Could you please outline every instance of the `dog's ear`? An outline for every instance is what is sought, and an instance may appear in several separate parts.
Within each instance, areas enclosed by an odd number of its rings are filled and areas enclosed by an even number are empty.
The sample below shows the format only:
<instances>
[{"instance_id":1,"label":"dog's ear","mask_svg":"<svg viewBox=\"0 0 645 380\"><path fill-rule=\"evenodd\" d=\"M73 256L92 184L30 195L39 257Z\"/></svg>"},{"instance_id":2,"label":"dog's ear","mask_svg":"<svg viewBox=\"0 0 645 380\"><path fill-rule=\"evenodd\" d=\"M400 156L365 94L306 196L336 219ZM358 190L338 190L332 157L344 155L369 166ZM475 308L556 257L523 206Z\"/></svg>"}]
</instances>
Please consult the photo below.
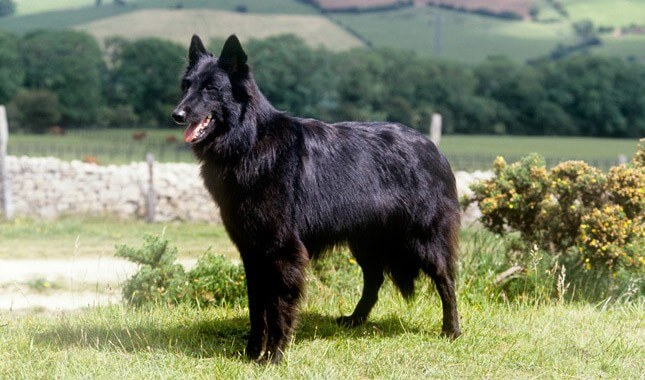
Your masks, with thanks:
<instances>
[{"instance_id":1,"label":"dog's ear","mask_svg":"<svg viewBox=\"0 0 645 380\"><path fill-rule=\"evenodd\" d=\"M193 67L199 60L202 56L208 54L200 37L196 35L193 35L191 41L189 52L189 67Z\"/></svg>"},{"instance_id":2,"label":"dog's ear","mask_svg":"<svg viewBox=\"0 0 645 380\"><path fill-rule=\"evenodd\" d=\"M226 41L222 49L218 62L221 67L230 73L237 72L245 67L247 60L247 56L243 50L239 40L235 35L231 35Z\"/></svg>"}]
</instances>

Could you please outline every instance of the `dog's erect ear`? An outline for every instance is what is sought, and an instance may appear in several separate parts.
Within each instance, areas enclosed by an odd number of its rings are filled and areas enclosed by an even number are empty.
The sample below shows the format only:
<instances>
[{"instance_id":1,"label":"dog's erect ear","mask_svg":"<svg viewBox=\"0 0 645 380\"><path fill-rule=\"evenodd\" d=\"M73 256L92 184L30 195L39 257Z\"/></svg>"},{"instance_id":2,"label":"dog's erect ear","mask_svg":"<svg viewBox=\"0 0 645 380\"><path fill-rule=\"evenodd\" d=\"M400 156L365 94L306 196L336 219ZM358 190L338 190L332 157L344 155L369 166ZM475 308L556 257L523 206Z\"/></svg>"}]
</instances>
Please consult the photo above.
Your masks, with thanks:
<instances>
[{"instance_id":1,"label":"dog's erect ear","mask_svg":"<svg viewBox=\"0 0 645 380\"><path fill-rule=\"evenodd\" d=\"M222 49L220 56L218 60L218 64L227 71L231 73L235 72L243 68L247 61L247 56L243 50L241 45L238 39L235 35L231 35L226 41Z\"/></svg>"},{"instance_id":2,"label":"dog's erect ear","mask_svg":"<svg viewBox=\"0 0 645 380\"><path fill-rule=\"evenodd\" d=\"M189 67L193 67L199 60L201 56L208 54L199 36L193 34L191 41L189 52Z\"/></svg>"}]
</instances>

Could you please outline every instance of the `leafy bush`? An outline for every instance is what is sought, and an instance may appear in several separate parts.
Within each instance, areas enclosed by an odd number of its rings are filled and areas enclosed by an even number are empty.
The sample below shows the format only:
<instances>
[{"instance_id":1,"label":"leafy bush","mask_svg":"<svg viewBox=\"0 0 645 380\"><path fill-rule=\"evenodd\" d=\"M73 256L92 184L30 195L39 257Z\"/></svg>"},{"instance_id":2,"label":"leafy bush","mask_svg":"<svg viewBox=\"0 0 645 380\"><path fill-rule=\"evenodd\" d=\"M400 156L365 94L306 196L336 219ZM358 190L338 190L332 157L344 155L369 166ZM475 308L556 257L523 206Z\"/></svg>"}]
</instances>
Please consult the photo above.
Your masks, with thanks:
<instances>
[{"instance_id":1,"label":"leafy bush","mask_svg":"<svg viewBox=\"0 0 645 380\"><path fill-rule=\"evenodd\" d=\"M553 268L568 266L569 272L588 278L601 279L607 286L597 295L606 296L608 291L625 291L624 283L634 283L642 295L642 275L645 270L645 260L643 256L645 244L645 166L643 160L645 149L645 140L641 140L638 151L631 163L612 168L607 175L581 161L564 162L547 171L543 158L537 155L531 155L509 166L500 156L494 163L495 177L472 185L473 195L464 201L465 205L476 201L482 213L481 221L486 228L496 233L506 235L511 232L519 232L522 244L520 252L543 250L552 258L550 264ZM525 253L507 263L512 266L518 261L528 261Z\"/></svg>"},{"instance_id":2,"label":"leafy bush","mask_svg":"<svg viewBox=\"0 0 645 380\"><path fill-rule=\"evenodd\" d=\"M59 101L56 94L48 90L20 90L12 102L10 109L12 119L16 122L21 129L36 133L45 133L49 127L55 126L61 119L61 115Z\"/></svg>"},{"instance_id":3,"label":"leafy bush","mask_svg":"<svg viewBox=\"0 0 645 380\"><path fill-rule=\"evenodd\" d=\"M124 245L117 245L115 256L124 258L140 265L139 271L124 283L123 290L123 296L127 301L136 306L147 304L173 304L184 300L189 293L189 284L187 275L181 265L174 263L177 257L177 248L169 245L169 241L159 236L145 235L143 247L137 249Z\"/></svg>"},{"instance_id":4,"label":"leafy bush","mask_svg":"<svg viewBox=\"0 0 645 380\"><path fill-rule=\"evenodd\" d=\"M200 306L214 305L218 306L244 304L246 301L247 294L245 274L243 266L234 264L229 260L221 256L214 255L207 252L206 254L199 259L195 267L188 272L188 276L190 283L190 293L189 297L190 301Z\"/></svg>"},{"instance_id":5,"label":"leafy bush","mask_svg":"<svg viewBox=\"0 0 645 380\"><path fill-rule=\"evenodd\" d=\"M170 245L169 241L160 236L146 235L142 247L137 249L124 245L117 245L116 250L116 256L125 258L140 265L139 271L124 283L123 296L130 303L136 306L140 306L152 304L162 304L171 305L181 303L191 303L199 306L220 305L234 305L244 303L246 298L245 276L243 268L220 256L216 256L208 252L199 259L194 268L187 272L180 264L175 263L177 256L177 248Z\"/></svg>"}]
</instances>

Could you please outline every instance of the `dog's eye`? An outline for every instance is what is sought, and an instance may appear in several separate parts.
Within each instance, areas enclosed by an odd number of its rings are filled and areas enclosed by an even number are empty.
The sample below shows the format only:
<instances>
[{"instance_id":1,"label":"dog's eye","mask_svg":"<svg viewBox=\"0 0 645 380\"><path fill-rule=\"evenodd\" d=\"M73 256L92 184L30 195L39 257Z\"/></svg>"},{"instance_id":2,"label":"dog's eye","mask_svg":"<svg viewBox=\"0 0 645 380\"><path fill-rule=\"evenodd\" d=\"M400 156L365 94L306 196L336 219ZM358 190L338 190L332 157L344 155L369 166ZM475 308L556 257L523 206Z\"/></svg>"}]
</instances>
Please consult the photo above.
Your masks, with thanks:
<instances>
[{"instance_id":1,"label":"dog's eye","mask_svg":"<svg viewBox=\"0 0 645 380\"><path fill-rule=\"evenodd\" d=\"M215 90L215 86L211 84L208 84L203 88L207 91L211 91Z\"/></svg>"}]
</instances>

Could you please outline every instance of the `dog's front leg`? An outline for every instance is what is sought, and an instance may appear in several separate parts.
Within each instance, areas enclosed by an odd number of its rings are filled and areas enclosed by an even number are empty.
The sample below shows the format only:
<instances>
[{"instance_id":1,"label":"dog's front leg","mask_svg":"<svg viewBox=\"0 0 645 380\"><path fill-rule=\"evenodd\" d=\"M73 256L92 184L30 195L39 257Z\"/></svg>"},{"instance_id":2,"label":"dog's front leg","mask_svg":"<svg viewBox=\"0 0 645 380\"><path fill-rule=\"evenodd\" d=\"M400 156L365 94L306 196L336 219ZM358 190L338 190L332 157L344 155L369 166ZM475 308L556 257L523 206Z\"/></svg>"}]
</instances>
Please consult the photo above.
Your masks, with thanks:
<instances>
[{"instance_id":1,"label":"dog's front leg","mask_svg":"<svg viewBox=\"0 0 645 380\"><path fill-rule=\"evenodd\" d=\"M299 302L303 294L306 265L308 261L306 250L300 241L288 244L269 255L269 262L266 268L267 281L266 308L267 338L265 353L259 362L269 362L275 364L279 362L294 330L297 320Z\"/></svg>"},{"instance_id":2,"label":"dog's front leg","mask_svg":"<svg viewBox=\"0 0 645 380\"><path fill-rule=\"evenodd\" d=\"M258 360L264 348L267 330L266 315L266 300L265 287L266 279L263 278L264 275L260 264L254 260L247 258L244 263L247 281L248 300L250 320L250 331L246 351L247 357L252 360Z\"/></svg>"}]
</instances>

